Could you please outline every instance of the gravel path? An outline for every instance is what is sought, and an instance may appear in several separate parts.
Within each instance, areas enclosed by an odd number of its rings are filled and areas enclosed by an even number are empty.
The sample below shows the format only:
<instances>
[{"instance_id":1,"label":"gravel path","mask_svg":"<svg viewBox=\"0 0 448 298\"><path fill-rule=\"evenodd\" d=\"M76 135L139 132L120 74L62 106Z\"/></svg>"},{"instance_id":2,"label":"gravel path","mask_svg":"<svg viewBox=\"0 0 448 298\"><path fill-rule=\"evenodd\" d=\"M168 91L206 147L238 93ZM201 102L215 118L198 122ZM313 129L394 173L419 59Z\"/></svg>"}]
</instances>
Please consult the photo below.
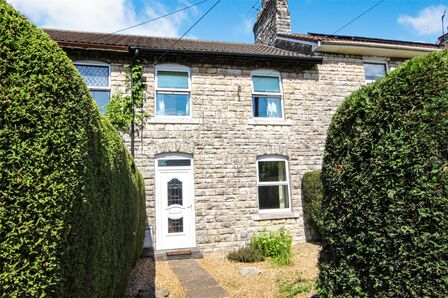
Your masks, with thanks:
<instances>
[{"instance_id":1,"label":"gravel path","mask_svg":"<svg viewBox=\"0 0 448 298\"><path fill-rule=\"evenodd\" d=\"M139 290L145 290L150 292L155 293L155 264L152 258L146 257L148 258L140 258L133 270L128 286L125 297L129 298L133 297L137 297Z\"/></svg>"}]
</instances>

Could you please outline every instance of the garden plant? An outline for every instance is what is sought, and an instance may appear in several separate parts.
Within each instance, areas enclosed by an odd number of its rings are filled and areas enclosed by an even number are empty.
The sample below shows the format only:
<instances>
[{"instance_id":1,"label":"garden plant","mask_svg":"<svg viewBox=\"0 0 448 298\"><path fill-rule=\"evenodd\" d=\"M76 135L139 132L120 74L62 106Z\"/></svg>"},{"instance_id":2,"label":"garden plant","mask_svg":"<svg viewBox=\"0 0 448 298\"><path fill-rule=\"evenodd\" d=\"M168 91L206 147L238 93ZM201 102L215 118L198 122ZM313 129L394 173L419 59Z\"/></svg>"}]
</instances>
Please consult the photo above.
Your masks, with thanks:
<instances>
[{"instance_id":1,"label":"garden plant","mask_svg":"<svg viewBox=\"0 0 448 298\"><path fill-rule=\"evenodd\" d=\"M262 231L254 234L251 240L251 247L254 249L260 250L265 257L270 257L273 263L279 265L290 265L292 262L292 238L289 233L284 229L282 228L277 231Z\"/></svg>"}]
</instances>

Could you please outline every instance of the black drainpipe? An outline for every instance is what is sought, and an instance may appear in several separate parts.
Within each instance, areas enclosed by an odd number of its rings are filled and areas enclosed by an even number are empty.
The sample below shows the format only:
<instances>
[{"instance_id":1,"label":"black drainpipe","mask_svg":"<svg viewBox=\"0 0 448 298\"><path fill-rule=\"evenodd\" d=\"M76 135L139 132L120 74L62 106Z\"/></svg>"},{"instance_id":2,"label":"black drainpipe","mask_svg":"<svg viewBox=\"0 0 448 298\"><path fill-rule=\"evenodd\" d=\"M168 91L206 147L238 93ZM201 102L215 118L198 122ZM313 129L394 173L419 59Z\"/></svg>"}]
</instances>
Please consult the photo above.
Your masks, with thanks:
<instances>
[{"instance_id":1,"label":"black drainpipe","mask_svg":"<svg viewBox=\"0 0 448 298\"><path fill-rule=\"evenodd\" d=\"M139 53L139 49L134 49L133 57L132 57L130 65L130 73L131 79L130 83L131 87L131 104L132 108L131 129L131 154L133 158L134 156L135 146L134 141L135 135L134 137L135 131L135 108L134 104L135 104L134 100L133 83L133 70L134 62L137 57ZM131 53L133 49L129 48L129 52Z\"/></svg>"}]
</instances>

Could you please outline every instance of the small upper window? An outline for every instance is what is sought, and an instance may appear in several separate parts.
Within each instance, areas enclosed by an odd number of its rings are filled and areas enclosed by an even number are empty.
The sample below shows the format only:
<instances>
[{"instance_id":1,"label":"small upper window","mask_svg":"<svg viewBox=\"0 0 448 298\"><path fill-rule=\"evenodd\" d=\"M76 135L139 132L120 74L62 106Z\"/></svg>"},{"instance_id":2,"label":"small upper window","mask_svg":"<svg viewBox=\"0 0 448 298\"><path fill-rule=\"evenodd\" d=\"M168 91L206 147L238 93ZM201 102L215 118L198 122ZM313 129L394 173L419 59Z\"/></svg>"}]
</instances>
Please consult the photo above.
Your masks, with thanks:
<instances>
[{"instance_id":1,"label":"small upper window","mask_svg":"<svg viewBox=\"0 0 448 298\"><path fill-rule=\"evenodd\" d=\"M377 80L387 75L387 67L386 63L364 63L365 77L366 81L368 82L372 82Z\"/></svg>"},{"instance_id":2,"label":"small upper window","mask_svg":"<svg viewBox=\"0 0 448 298\"><path fill-rule=\"evenodd\" d=\"M258 188L259 208L260 210L273 209L288 209L290 206L289 185L288 166L286 158L274 157L265 156L267 157L262 157L257 160L258 176Z\"/></svg>"},{"instance_id":3,"label":"small upper window","mask_svg":"<svg viewBox=\"0 0 448 298\"><path fill-rule=\"evenodd\" d=\"M75 66L83 78L85 82L89 89L92 96L95 100L101 112L104 113L110 98L110 86L109 82L110 74L110 68L108 65L80 62L76 62Z\"/></svg>"},{"instance_id":4,"label":"small upper window","mask_svg":"<svg viewBox=\"0 0 448 298\"><path fill-rule=\"evenodd\" d=\"M190 96L190 74L189 70L183 67L177 68L173 66L171 67L161 67L156 70L156 116L190 116L190 107L191 103Z\"/></svg>"},{"instance_id":5,"label":"small upper window","mask_svg":"<svg viewBox=\"0 0 448 298\"><path fill-rule=\"evenodd\" d=\"M266 73L253 74L252 76L253 98L252 96L253 113L253 117L258 118L283 118L282 98L281 83L280 76L278 75L266 72Z\"/></svg>"}]
</instances>

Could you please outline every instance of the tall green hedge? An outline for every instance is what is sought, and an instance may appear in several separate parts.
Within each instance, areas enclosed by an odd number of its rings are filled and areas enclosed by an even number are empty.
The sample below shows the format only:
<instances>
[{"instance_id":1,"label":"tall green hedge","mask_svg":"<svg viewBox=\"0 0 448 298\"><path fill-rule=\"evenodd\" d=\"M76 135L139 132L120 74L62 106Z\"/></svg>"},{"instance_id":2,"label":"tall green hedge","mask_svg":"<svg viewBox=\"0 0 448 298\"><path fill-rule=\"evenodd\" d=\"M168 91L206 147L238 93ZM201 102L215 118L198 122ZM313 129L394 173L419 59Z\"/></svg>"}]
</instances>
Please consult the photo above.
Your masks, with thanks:
<instances>
[{"instance_id":1,"label":"tall green hedge","mask_svg":"<svg viewBox=\"0 0 448 298\"><path fill-rule=\"evenodd\" d=\"M83 81L67 56L47 35L34 26L4 1L0 0L0 296L117 297L123 294L131 269L141 250L144 231L144 191L142 179L118 134L105 119L101 117Z\"/></svg>"},{"instance_id":2,"label":"tall green hedge","mask_svg":"<svg viewBox=\"0 0 448 298\"><path fill-rule=\"evenodd\" d=\"M444 51L411 60L378 82L371 84L349 96L338 110L332 121L328 134L322 175L324 194L322 206L324 243L319 262L320 272L318 287L321 297L446 297L448 288L448 52Z\"/></svg>"},{"instance_id":3,"label":"tall green hedge","mask_svg":"<svg viewBox=\"0 0 448 298\"><path fill-rule=\"evenodd\" d=\"M309 172L305 173L302 180L302 185L304 201L304 205L303 207L305 220L307 224L311 229L313 238L317 240L321 238L321 227L322 223L321 212L321 203L323 196L323 189L321 180L320 176L321 174L321 170L316 170Z\"/></svg>"}]
</instances>

